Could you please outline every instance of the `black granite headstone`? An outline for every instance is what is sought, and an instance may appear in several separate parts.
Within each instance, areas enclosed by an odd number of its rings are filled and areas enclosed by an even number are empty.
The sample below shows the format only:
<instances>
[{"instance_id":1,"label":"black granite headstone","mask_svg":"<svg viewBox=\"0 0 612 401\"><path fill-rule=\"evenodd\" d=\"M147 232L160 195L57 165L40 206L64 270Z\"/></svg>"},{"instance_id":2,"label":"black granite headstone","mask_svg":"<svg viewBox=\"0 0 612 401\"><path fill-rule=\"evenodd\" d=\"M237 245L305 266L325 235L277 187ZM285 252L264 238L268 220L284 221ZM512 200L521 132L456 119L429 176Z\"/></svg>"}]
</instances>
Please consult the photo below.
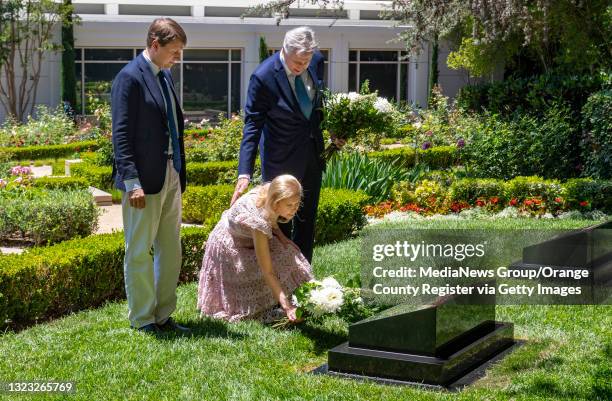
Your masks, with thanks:
<instances>
[{"instance_id":1,"label":"black granite headstone","mask_svg":"<svg viewBox=\"0 0 612 401\"><path fill-rule=\"evenodd\" d=\"M477 366L514 344L512 324L495 322L495 306L493 300L471 299L474 295L449 297L439 300L438 304L419 307L408 305L398 305L375 316L351 325L349 329L349 341L330 350L328 356L328 372L343 373L444 386L461 377Z\"/></svg>"}]
</instances>

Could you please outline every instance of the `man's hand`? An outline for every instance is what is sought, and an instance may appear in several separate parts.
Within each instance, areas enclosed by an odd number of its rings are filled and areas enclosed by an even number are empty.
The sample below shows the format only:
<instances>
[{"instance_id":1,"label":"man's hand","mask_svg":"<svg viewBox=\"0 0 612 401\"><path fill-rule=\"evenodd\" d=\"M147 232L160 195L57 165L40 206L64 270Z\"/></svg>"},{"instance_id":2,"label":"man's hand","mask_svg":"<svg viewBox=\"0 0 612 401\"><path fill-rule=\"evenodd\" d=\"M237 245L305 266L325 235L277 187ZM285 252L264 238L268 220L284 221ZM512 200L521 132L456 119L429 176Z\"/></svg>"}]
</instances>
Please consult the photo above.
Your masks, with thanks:
<instances>
[{"instance_id":1,"label":"man's hand","mask_svg":"<svg viewBox=\"0 0 612 401\"><path fill-rule=\"evenodd\" d=\"M145 194L143 190L144 189L139 188L129 192L129 202L131 207L134 207L139 209L143 209L145 206Z\"/></svg>"},{"instance_id":2,"label":"man's hand","mask_svg":"<svg viewBox=\"0 0 612 401\"><path fill-rule=\"evenodd\" d=\"M332 134L331 133L330 138L334 144L338 149L342 149L342 148L346 143L346 139L339 138Z\"/></svg>"},{"instance_id":3,"label":"man's hand","mask_svg":"<svg viewBox=\"0 0 612 401\"><path fill-rule=\"evenodd\" d=\"M237 182L234 193L231 200L230 206L234 204L237 199L245 192L248 187L249 183L249 179L245 178L239 178Z\"/></svg>"}]
</instances>

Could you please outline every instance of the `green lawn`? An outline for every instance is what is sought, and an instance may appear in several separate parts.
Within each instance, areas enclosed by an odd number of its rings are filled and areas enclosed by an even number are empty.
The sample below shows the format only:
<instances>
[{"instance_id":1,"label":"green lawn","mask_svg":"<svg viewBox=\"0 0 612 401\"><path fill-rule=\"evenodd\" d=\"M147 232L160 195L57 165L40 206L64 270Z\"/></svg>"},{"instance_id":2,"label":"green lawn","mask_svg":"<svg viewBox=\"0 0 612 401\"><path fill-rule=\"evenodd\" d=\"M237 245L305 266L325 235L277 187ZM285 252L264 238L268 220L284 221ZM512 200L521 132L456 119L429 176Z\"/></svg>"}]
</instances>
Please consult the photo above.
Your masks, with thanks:
<instances>
[{"instance_id":1,"label":"green lawn","mask_svg":"<svg viewBox=\"0 0 612 401\"><path fill-rule=\"evenodd\" d=\"M309 370L326 362L326 350L346 340L347 324L330 318L321 325L304 324L291 330L276 330L255 322L233 324L199 319L195 307L196 283L179 287L179 304L175 319L193 328L194 337L154 337L129 329L124 302L109 304L99 309L79 313L16 333L5 333L0 340L0 381L29 380L71 380L76 382L77 392L69 397L62 395L23 396L23 399L128 400L459 400L603 400L612 398L612 310L610 306L499 306L497 319L514 322L516 337L528 342L489 370L487 376L460 393L436 392L405 387L395 387L308 374ZM332 273L343 281L359 269L359 239L316 248L314 268L318 278ZM500 225L578 227L594 223L585 221L557 222L523 220L518 222L488 223ZM410 223L410 227L425 226L446 227L448 223Z\"/></svg>"}]
</instances>

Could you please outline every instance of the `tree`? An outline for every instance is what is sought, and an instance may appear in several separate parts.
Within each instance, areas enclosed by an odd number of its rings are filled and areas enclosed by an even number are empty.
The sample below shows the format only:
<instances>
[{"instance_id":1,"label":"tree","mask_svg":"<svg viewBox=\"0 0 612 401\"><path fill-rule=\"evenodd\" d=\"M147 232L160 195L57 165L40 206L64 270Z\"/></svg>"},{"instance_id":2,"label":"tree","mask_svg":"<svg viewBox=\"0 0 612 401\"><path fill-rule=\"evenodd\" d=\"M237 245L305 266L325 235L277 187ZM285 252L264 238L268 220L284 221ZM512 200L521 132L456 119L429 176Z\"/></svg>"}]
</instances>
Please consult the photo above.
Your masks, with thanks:
<instances>
[{"instance_id":1,"label":"tree","mask_svg":"<svg viewBox=\"0 0 612 401\"><path fill-rule=\"evenodd\" d=\"M62 100L68 103L73 110L76 106L77 99L76 88L75 57L73 23L73 17L71 13L62 25L62 46L63 50L62 55ZM72 0L64 0L64 4L68 7L72 7Z\"/></svg>"},{"instance_id":2,"label":"tree","mask_svg":"<svg viewBox=\"0 0 612 401\"><path fill-rule=\"evenodd\" d=\"M264 37L262 36L260 37L259 50L259 59L260 63L264 61L268 56L268 48Z\"/></svg>"},{"instance_id":3,"label":"tree","mask_svg":"<svg viewBox=\"0 0 612 401\"><path fill-rule=\"evenodd\" d=\"M53 34L56 27L60 24L68 23L73 8L70 4L57 3L52 0L0 0L0 77L0 102L8 115L12 116L18 120L23 120L27 115L31 114L36 103L36 97L42 64L46 52L61 50L61 45L54 42Z\"/></svg>"},{"instance_id":4,"label":"tree","mask_svg":"<svg viewBox=\"0 0 612 401\"><path fill-rule=\"evenodd\" d=\"M500 62L514 63L517 55L529 58L531 63L537 63L540 72L556 69L576 72L612 68L612 7L609 0L391 0L389 7L382 12L385 18L395 21L400 26L407 26L398 33L398 40L405 42L406 48L418 53L422 50L423 43L437 38L450 40L458 46L465 45L460 51L463 65L481 65L485 61L491 65ZM273 13L280 18L287 16L290 8L297 0L275 0L253 8L254 13ZM301 4L315 4L321 7L341 7L343 2L335 0L301 0ZM464 38L470 38L471 42L464 42Z\"/></svg>"}]
</instances>

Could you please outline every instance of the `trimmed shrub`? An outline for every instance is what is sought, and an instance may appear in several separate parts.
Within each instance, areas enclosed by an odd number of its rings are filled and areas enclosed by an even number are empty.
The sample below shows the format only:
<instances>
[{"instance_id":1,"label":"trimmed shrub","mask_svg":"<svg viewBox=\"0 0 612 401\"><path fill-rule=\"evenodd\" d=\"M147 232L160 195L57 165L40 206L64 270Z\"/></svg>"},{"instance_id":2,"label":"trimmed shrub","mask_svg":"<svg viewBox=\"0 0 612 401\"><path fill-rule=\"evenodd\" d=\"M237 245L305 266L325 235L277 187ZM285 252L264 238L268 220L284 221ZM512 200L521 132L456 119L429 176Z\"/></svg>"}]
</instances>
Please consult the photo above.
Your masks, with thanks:
<instances>
[{"instance_id":1,"label":"trimmed shrub","mask_svg":"<svg viewBox=\"0 0 612 401\"><path fill-rule=\"evenodd\" d=\"M316 225L315 242L319 244L336 241L349 237L353 232L360 229L365 223L362 210L369 200L369 196L363 192L340 189L323 188L320 197ZM188 186L183 196L183 220L187 222L200 223L213 226L218 222L223 211L229 208L231 198L235 187L231 185L216 185L200 187Z\"/></svg>"},{"instance_id":2,"label":"trimmed shrub","mask_svg":"<svg viewBox=\"0 0 612 401\"><path fill-rule=\"evenodd\" d=\"M370 197L362 191L354 191L343 189L322 188L319 201L315 231L315 243L321 244L343 240L349 237L364 226L366 222L363 212L363 209L369 201Z\"/></svg>"},{"instance_id":3,"label":"trimmed shrub","mask_svg":"<svg viewBox=\"0 0 612 401\"><path fill-rule=\"evenodd\" d=\"M185 222L196 223L202 223L214 225L220 218L223 211L229 208L230 203L234 190L234 185L218 185L198 186L188 185L182 196L182 217Z\"/></svg>"},{"instance_id":4,"label":"trimmed shrub","mask_svg":"<svg viewBox=\"0 0 612 401\"><path fill-rule=\"evenodd\" d=\"M5 147L0 152L10 155L11 160L32 160L48 158L57 158L68 157L76 153L86 151L95 151L98 146L98 141L84 141L82 142L76 142L68 144L60 145L33 146L23 147Z\"/></svg>"},{"instance_id":5,"label":"trimmed shrub","mask_svg":"<svg viewBox=\"0 0 612 401\"><path fill-rule=\"evenodd\" d=\"M585 164L583 174L584 175L600 179L608 179L612 178L612 90L605 90L594 94L590 97L582 110L582 124L584 135L582 143L582 156Z\"/></svg>"},{"instance_id":6,"label":"trimmed shrub","mask_svg":"<svg viewBox=\"0 0 612 401\"><path fill-rule=\"evenodd\" d=\"M450 200L454 202L466 202L473 205L477 199L482 198L488 199L492 197L498 197L503 199L503 196L505 187L503 181L494 179L480 179L466 178L455 181L450 187L449 192Z\"/></svg>"},{"instance_id":7,"label":"trimmed shrub","mask_svg":"<svg viewBox=\"0 0 612 401\"><path fill-rule=\"evenodd\" d=\"M125 293L123 274L124 240L122 232L94 236L68 241L49 247L34 248L21 255L0 255L0 327L12 326L16 327L80 310L97 306L109 300L122 299ZM181 280L194 280L200 268L203 255L202 246L210 231L205 228L185 228L180 231L183 254L183 262L181 272Z\"/></svg>"},{"instance_id":8,"label":"trimmed shrub","mask_svg":"<svg viewBox=\"0 0 612 401\"><path fill-rule=\"evenodd\" d=\"M13 239L30 241L36 244L50 244L81 236L88 236L97 229L99 211L94 202L92 195L86 190L47 190L34 189L24 191L18 190L12 191L0 191L0 239L8 240Z\"/></svg>"},{"instance_id":9,"label":"trimmed shrub","mask_svg":"<svg viewBox=\"0 0 612 401\"><path fill-rule=\"evenodd\" d=\"M78 177L84 179L89 185L99 189L108 191L113 188L112 171L112 167L106 166L96 166L87 162L82 162L71 165L70 170L71 176Z\"/></svg>"},{"instance_id":10,"label":"trimmed shrub","mask_svg":"<svg viewBox=\"0 0 612 401\"><path fill-rule=\"evenodd\" d=\"M440 146L418 151L418 162L427 166L432 169L444 169L452 167L458 160L458 152L456 147L452 146ZM417 157L417 152L412 148L406 147L368 153L369 158L381 159L389 163L393 162L397 160L402 166L409 168L414 167Z\"/></svg>"},{"instance_id":11,"label":"trimmed shrub","mask_svg":"<svg viewBox=\"0 0 612 401\"><path fill-rule=\"evenodd\" d=\"M222 162L187 163L187 181L189 185L197 185L201 186L206 185L210 185L226 183L235 183L237 178L238 162L236 161L220 161Z\"/></svg>"},{"instance_id":12,"label":"trimmed shrub","mask_svg":"<svg viewBox=\"0 0 612 401\"><path fill-rule=\"evenodd\" d=\"M530 177L517 177L505 183L504 195L506 199L515 199L520 202L528 198L540 197L547 202L552 202L556 197L566 198L566 189L556 180L543 180L542 178L535 176Z\"/></svg>"},{"instance_id":13,"label":"trimmed shrub","mask_svg":"<svg viewBox=\"0 0 612 401\"><path fill-rule=\"evenodd\" d=\"M41 177L33 180L32 186L36 188L57 189L61 189L65 190L72 189L87 189L89 185L85 179L77 177Z\"/></svg>"},{"instance_id":14,"label":"trimmed shrub","mask_svg":"<svg viewBox=\"0 0 612 401\"><path fill-rule=\"evenodd\" d=\"M567 203L571 209L595 209L603 211L612 215L612 181L605 181L595 180L588 178L568 179L563 185L566 189Z\"/></svg>"}]
</instances>

